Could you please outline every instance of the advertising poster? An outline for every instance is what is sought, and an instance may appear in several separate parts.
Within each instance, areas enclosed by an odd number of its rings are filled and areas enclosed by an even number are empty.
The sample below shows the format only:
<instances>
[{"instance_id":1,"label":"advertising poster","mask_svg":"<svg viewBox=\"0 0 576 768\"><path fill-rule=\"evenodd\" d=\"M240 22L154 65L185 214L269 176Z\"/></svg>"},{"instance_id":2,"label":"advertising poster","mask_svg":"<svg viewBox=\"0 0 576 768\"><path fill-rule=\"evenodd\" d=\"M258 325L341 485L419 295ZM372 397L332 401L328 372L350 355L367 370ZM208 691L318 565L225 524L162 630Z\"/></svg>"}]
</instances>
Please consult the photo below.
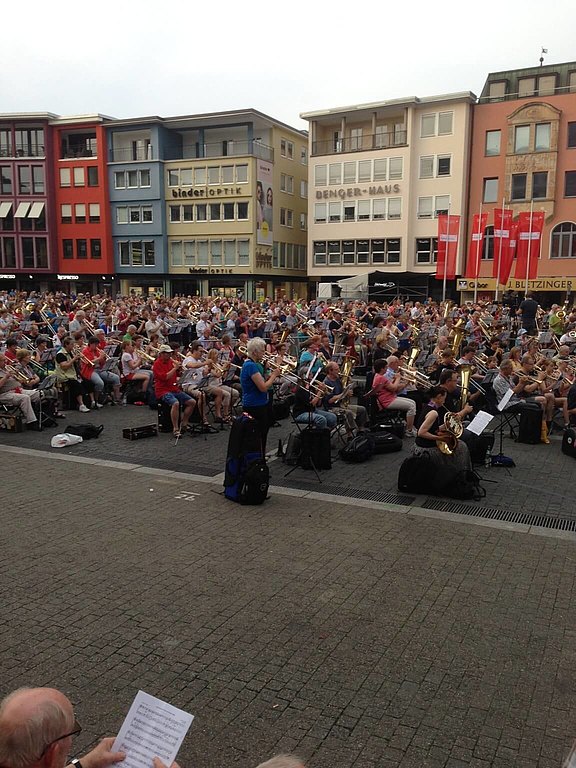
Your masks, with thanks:
<instances>
[{"instance_id":1,"label":"advertising poster","mask_svg":"<svg viewBox=\"0 0 576 768\"><path fill-rule=\"evenodd\" d=\"M256 204L257 236L257 244L273 246L273 164L259 159L257 163Z\"/></svg>"}]
</instances>

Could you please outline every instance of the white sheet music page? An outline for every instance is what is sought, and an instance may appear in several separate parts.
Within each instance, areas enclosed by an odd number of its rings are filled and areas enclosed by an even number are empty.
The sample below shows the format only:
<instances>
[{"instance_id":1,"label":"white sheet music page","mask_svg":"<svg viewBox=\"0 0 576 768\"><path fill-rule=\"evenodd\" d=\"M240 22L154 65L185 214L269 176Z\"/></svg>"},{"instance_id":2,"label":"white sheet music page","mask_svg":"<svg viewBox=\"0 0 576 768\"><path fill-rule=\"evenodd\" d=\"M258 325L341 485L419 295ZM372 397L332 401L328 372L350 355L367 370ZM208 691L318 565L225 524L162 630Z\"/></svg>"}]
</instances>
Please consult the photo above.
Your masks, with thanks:
<instances>
[{"instance_id":1,"label":"white sheet music page","mask_svg":"<svg viewBox=\"0 0 576 768\"><path fill-rule=\"evenodd\" d=\"M467 429L477 435L480 435L492 420L494 417L490 414L484 411L479 411L472 421L471 421L467 427Z\"/></svg>"},{"instance_id":2,"label":"white sheet music page","mask_svg":"<svg viewBox=\"0 0 576 768\"><path fill-rule=\"evenodd\" d=\"M503 411L510 400L513 394L512 388L507 390L507 391L499 402L498 401L497 407L499 411Z\"/></svg>"},{"instance_id":3,"label":"white sheet music page","mask_svg":"<svg viewBox=\"0 0 576 768\"><path fill-rule=\"evenodd\" d=\"M126 758L122 763L123 768L152 768L154 757L159 757L169 768L174 760L185 736L193 720L194 716L142 691L138 691L111 750L126 752Z\"/></svg>"}]
</instances>

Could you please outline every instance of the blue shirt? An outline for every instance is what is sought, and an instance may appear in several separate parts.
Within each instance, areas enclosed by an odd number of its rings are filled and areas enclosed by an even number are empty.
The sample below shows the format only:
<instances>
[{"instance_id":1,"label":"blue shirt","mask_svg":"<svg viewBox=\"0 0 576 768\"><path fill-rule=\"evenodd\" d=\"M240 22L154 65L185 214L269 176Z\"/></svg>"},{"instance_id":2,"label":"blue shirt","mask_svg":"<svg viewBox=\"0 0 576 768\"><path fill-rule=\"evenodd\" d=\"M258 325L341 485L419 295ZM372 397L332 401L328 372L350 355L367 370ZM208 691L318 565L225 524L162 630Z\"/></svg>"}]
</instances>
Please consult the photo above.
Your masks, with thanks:
<instances>
[{"instance_id":1,"label":"blue shirt","mask_svg":"<svg viewBox=\"0 0 576 768\"><path fill-rule=\"evenodd\" d=\"M268 393L260 391L253 381L252 376L256 373L263 375L263 366L247 358L243 364L240 375L240 381L242 389L242 404L246 407L252 407L265 406L268 402Z\"/></svg>"}]
</instances>

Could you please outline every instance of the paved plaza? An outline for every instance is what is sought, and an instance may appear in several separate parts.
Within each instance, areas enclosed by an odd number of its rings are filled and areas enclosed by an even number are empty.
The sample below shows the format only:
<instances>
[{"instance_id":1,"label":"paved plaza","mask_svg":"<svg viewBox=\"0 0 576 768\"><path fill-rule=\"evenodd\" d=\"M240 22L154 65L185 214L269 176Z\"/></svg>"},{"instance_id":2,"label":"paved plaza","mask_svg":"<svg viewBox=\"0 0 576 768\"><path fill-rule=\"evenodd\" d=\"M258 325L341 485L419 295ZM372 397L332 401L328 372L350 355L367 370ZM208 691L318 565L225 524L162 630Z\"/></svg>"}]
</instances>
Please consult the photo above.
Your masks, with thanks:
<instances>
[{"instance_id":1,"label":"paved plaza","mask_svg":"<svg viewBox=\"0 0 576 768\"><path fill-rule=\"evenodd\" d=\"M80 753L99 737L116 732L138 688L192 712L196 718L178 756L183 768L252 767L279 751L295 751L313 768L474 767L559 768L576 735L575 534L496 522L422 509L327 495L327 486L360 488L376 476L382 488L395 488L394 468L400 458L381 457L357 468L339 463L308 489L272 487L269 500L262 507L239 507L220 496L226 436L183 438L177 447L169 435L131 443L118 437L109 412L101 413L108 423L101 438L62 452L46 449L52 432L0 436L3 500L0 513L1 571L0 677L3 693L24 684L57 686L70 695L84 729L75 748ZM517 446L509 441L518 464L508 494L514 504L522 478L544 498L543 479L552 466L565 466L558 446ZM118 409L114 421L134 421L137 409ZM531 451L533 472L521 477L521 462ZM273 483L283 479L284 466L272 461Z\"/></svg>"}]
</instances>

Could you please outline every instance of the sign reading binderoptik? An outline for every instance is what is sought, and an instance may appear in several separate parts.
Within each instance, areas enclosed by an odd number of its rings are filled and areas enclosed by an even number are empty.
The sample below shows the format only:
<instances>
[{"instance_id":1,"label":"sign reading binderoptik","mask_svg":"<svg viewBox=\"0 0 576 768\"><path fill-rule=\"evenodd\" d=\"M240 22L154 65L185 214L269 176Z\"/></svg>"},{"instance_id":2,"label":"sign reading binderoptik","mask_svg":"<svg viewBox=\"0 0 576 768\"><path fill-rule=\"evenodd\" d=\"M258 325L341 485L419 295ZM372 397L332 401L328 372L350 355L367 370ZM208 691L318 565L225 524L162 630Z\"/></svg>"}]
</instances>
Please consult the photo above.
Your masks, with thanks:
<instances>
[{"instance_id":1,"label":"sign reading binderoptik","mask_svg":"<svg viewBox=\"0 0 576 768\"><path fill-rule=\"evenodd\" d=\"M226 197L238 195L246 195L246 191L241 187L207 187L209 188L172 189L172 198L184 198L195 197L199 198L218 197Z\"/></svg>"},{"instance_id":2,"label":"sign reading binderoptik","mask_svg":"<svg viewBox=\"0 0 576 768\"><path fill-rule=\"evenodd\" d=\"M386 184L384 185L371 185L365 188L356 187L342 188L326 190L316 190L316 199L341 199L362 197L366 195L370 196L381 195L400 194L400 184Z\"/></svg>"}]
</instances>

